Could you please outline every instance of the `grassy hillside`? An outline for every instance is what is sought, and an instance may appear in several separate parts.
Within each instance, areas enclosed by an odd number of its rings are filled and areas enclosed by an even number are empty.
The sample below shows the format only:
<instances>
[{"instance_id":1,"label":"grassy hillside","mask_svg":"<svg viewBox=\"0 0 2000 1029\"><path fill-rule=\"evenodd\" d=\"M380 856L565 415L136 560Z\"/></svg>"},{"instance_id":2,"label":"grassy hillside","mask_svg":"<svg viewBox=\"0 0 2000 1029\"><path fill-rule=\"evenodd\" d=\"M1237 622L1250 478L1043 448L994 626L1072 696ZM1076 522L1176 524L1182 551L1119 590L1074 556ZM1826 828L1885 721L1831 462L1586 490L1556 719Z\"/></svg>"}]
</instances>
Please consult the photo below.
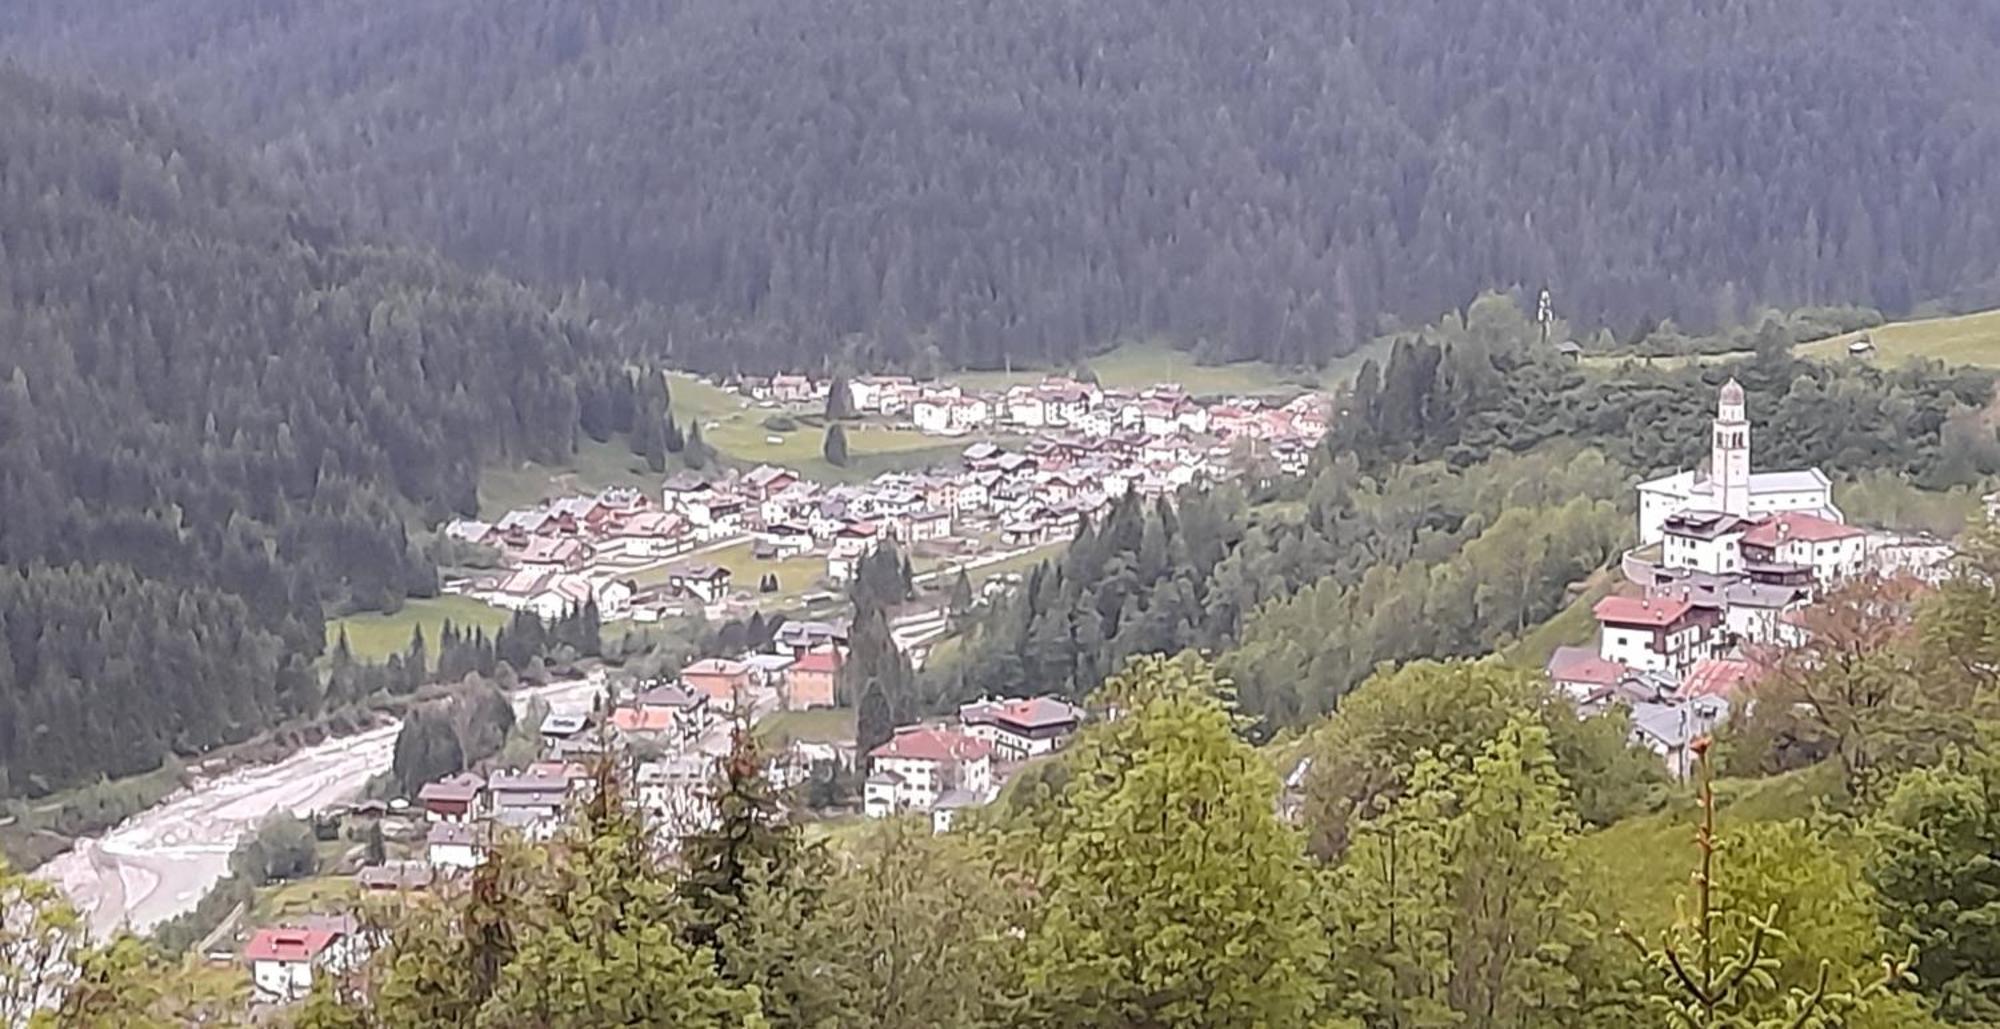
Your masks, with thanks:
<instances>
[{"instance_id":1,"label":"grassy hillside","mask_svg":"<svg viewBox=\"0 0 2000 1029\"><path fill-rule=\"evenodd\" d=\"M1950 363L2000 368L2000 309L1960 316L1893 323L1860 333L1852 333L1801 346L1799 354L1827 359L1849 357L1848 346L1865 334L1874 343L1875 351L1865 359L1884 364L1896 364L1914 358L1928 358Z\"/></svg>"},{"instance_id":2,"label":"grassy hillside","mask_svg":"<svg viewBox=\"0 0 2000 1029\"><path fill-rule=\"evenodd\" d=\"M1675 915L1675 899L1686 890L1698 856L1692 842L1698 816L1692 784L1682 786L1659 812L1627 819L1583 838L1580 844L1584 866L1597 874L1583 884L1583 896L1594 898L1607 924L1623 924L1648 935L1670 924ZM1717 825L1725 840L1733 827L1753 822L1780 821L1810 816L1819 804L1836 802L1839 792L1837 768L1822 765L1766 779L1721 781L1716 784L1718 803Z\"/></svg>"},{"instance_id":3,"label":"grassy hillside","mask_svg":"<svg viewBox=\"0 0 2000 1029\"><path fill-rule=\"evenodd\" d=\"M414 629L421 625L434 654L443 623L448 620L460 627L484 627L489 633L508 622L510 613L465 597L444 596L435 598L408 600L396 614L365 613L328 621L326 628L329 651L344 630L347 634L351 651L358 660L378 662L407 649Z\"/></svg>"}]
</instances>

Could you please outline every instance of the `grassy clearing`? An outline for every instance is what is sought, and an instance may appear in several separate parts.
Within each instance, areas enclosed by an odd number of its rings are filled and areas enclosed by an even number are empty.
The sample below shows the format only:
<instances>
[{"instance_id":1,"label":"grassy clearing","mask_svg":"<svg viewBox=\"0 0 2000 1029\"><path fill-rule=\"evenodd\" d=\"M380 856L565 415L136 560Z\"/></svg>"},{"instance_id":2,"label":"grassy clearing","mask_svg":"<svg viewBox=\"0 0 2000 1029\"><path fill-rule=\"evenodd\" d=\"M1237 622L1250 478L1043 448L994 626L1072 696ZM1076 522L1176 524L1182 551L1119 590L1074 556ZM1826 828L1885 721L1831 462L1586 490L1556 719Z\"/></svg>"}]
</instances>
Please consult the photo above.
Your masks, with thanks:
<instances>
[{"instance_id":1,"label":"grassy clearing","mask_svg":"<svg viewBox=\"0 0 2000 1029\"><path fill-rule=\"evenodd\" d=\"M248 917L248 924L259 926L270 925L282 920L320 914L331 914L353 909L359 897L358 888L350 874L332 874L312 877L258 889L257 900Z\"/></svg>"},{"instance_id":2,"label":"grassy clearing","mask_svg":"<svg viewBox=\"0 0 2000 1029\"><path fill-rule=\"evenodd\" d=\"M1919 358L1933 359L1952 364L2000 367L2000 309L1961 316L1892 323L1865 331L1875 346L1875 352L1864 359L1880 364L1893 365ZM1848 346L1865 333L1855 332L1803 345L1797 351L1800 355L1825 359L1849 358Z\"/></svg>"},{"instance_id":3,"label":"grassy clearing","mask_svg":"<svg viewBox=\"0 0 2000 1029\"><path fill-rule=\"evenodd\" d=\"M1160 342L1124 344L1087 362L1104 387L1137 388L1174 381L1195 394L1226 393L1262 393L1320 384L1318 373L1291 373L1264 362L1251 361L1219 365L1200 365L1191 353ZM1008 371L963 372L950 377L967 388L1004 389L1012 385L1036 383L1053 370L1037 368Z\"/></svg>"},{"instance_id":4,"label":"grassy clearing","mask_svg":"<svg viewBox=\"0 0 2000 1029\"><path fill-rule=\"evenodd\" d=\"M1614 370L1630 363L1640 366L1672 370L1694 365L1716 365L1732 363L1753 356L1751 351L1732 351L1723 353L1650 356L1598 354L1581 356L1578 361L1581 366L1603 370Z\"/></svg>"},{"instance_id":5,"label":"grassy clearing","mask_svg":"<svg viewBox=\"0 0 2000 1029\"><path fill-rule=\"evenodd\" d=\"M810 555L788 558L781 561L762 561L753 556L754 543L747 540L727 547L691 555L675 561L698 561L714 564L731 572L731 588L755 591L762 576L776 572L779 581L778 597L796 595L816 588L824 576L826 563L824 555ZM672 564L637 573L633 578L643 585L666 582Z\"/></svg>"},{"instance_id":6,"label":"grassy clearing","mask_svg":"<svg viewBox=\"0 0 2000 1029\"><path fill-rule=\"evenodd\" d=\"M358 660L378 662L407 649L414 629L421 624L433 655L444 622L449 620L462 629L480 625L490 632L508 623L511 614L461 595L407 600L401 610L393 614L365 613L328 621L326 628L329 652L344 629L347 634L351 651Z\"/></svg>"},{"instance_id":7,"label":"grassy clearing","mask_svg":"<svg viewBox=\"0 0 2000 1029\"><path fill-rule=\"evenodd\" d=\"M649 471L643 458L632 453L625 441L617 439L602 443L584 438L574 459L566 465L554 466L525 462L510 466L490 467L482 471L479 488L479 505L481 516L494 519L509 510L530 507L545 499L624 486L654 493L665 476Z\"/></svg>"},{"instance_id":8,"label":"grassy clearing","mask_svg":"<svg viewBox=\"0 0 2000 1029\"><path fill-rule=\"evenodd\" d=\"M856 732L856 717L853 709L820 709L772 713L755 725L755 734L759 742L773 748L781 748L794 741L820 742L853 742Z\"/></svg>"},{"instance_id":9,"label":"grassy clearing","mask_svg":"<svg viewBox=\"0 0 2000 1029\"><path fill-rule=\"evenodd\" d=\"M1686 784L1659 812L1627 819L1583 838L1579 844L1584 867L1595 871L1583 884L1585 897L1593 898L1607 924L1625 923L1638 932L1650 934L1666 927L1674 919L1676 898L1686 891L1698 857L1692 842L1698 816L1692 784ZM1834 803L1839 793L1837 770L1826 764L1766 779L1718 781L1718 828L1725 838L1732 828L1751 822L1781 821L1809 816L1820 802Z\"/></svg>"}]
</instances>

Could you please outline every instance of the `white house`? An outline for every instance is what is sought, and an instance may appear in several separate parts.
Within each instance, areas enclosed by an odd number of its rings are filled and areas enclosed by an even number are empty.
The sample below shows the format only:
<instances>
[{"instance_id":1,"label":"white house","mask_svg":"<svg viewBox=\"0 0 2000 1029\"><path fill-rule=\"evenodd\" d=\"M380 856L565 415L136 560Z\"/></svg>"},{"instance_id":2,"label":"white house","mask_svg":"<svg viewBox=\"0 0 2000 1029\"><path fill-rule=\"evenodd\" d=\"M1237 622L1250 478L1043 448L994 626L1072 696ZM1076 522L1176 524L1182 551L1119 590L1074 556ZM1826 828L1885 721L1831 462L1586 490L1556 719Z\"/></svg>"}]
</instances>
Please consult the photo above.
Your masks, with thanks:
<instances>
[{"instance_id":1,"label":"white house","mask_svg":"<svg viewBox=\"0 0 2000 1029\"><path fill-rule=\"evenodd\" d=\"M1741 571L1743 561L1740 544L1749 525L1737 516L1715 512L1687 510L1670 515L1663 524L1662 555L1663 567L1692 569L1714 575L1732 574Z\"/></svg>"},{"instance_id":2,"label":"white house","mask_svg":"<svg viewBox=\"0 0 2000 1029\"><path fill-rule=\"evenodd\" d=\"M429 864L438 869L456 869L469 870L477 867L484 861L486 849L479 826L472 823L441 821L431 825L427 839L426 857Z\"/></svg>"},{"instance_id":3,"label":"white house","mask_svg":"<svg viewBox=\"0 0 2000 1029\"><path fill-rule=\"evenodd\" d=\"M1006 416L1009 421L1026 428L1040 428L1049 424L1048 413L1044 399L1035 390L1017 387L1006 396Z\"/></svg>"},{"instance_id":4,"label":"white house","mask_svg":"<svg viewBox=\"0 0 2000 1029\"><path fill-rule=\"evenodd\" d=\"M1786 644L1797 640L1797 631L1783 618L1787 613L1801 607L1808 599L1804 588L1750 582L1739 582L1727 586L1721 591L1724 604L1724 626L1736 639L1750 643L1773 643Z\"/></svg>"},{"instance_id":5,"label":"white house","mask_svg":"<svg viewBox=\"0 0 2000 1029\"><path fill-rule=\"evenodd\" d=\"M1720 623L1719 612L1711 608L1697 606L1684 596L1644 597L1611 596L1599 601L1593 612L1600 626L1599 655L1602 659L1634 669L1680 674L1703 657L1711 656L1715 626Z\"/></svg>"},{"instance_id":6,"label":"white house","mask_svg":"<svg viewBox=\"0 0 2000 1029\"><path fill-rule=\"evenodd\" d=\"M356 923L350 916L313 916L298 923L259 929L246 947L243 958L250 964L254 989L260 999L283 1003L301 999L311 992L316 971L323 969L335 975L345 972L365 956Z\"/></svg>"},{"instance_id":7,"label":"white house","mask_svg":"<svg viewBox=\"0 0 2000 1029\"><path fill-rule=\"evenodd\" d=\"M694 542L694 537L685 519L678 514L662 511L642 511L629 516L606 534L606 549L616 551L627 557L653 559L673 557L690 549Z\"/></svg>"},{"instance_id":8,"label":"white house","mask_svg":"<svg viewBox=\"0 0 2000 1029\"><path fill-rule=\"evenodd\" d=\"M599 580L595 585L595 601L602 621L609 622L625 619L630 613L632 600L635 593L632 581L623 579Z\"/></svg>"},{"instance_id":9,"label":"white house","mask_svg":"<svg viewBox=\"0 0 2000 1029\"><path fill-rule=\"evenodd\" d=\"M948 512L942 510L916 511L896 521L900 530L899 535L905 542L914 543L939 540L949 537L951 530L951 518Z\"/></svg>"},{"instance_id":10,"label":"white house","mask_svg":"<svg viewBox=\"0 0 2000 1029\"><path fill-rule=\"evenodd\" d=\"M1815 581L1825 588L1859 575L1865 567L1867 556L1867 532L1860 528L1806 513L1791 512L1771 516L1744 533L1741 544L1746 560L1769 564L1811 567Z\"/></svg>"},{"instance_id":11,"label":"white house","mask_svg":"<svg viewBox=\"0 0 2000 1029\"><path fill-rule=\"evenodd\" d=\"M940 393L927 393L919 398L912 407L912 420L919 431L932 434L948 434L954 429L952 412L958 397Z\"/></svg>"},{"instance_id":12,"label":"white house","mask_svg":"<svg viewBox=\"0 0 2000 1029\"><path fill-rule=\"evenodd\" d=\"M1140 409L1140 425L1142 430L1147 436L1160 437L1172 435L1178 430L1180 425L1178 405L1164 400L1151 399L1141 402Z\"/></svg>"},{"instance_id":13,"label":"white house","mask_svg":"<svg viewBox=\"0 0 2000 1029\"><path fill-rule=\"evenodd\" d=\"M881 537L880 527L874 522L851 522L844 525L834 536L828 558L827 571L828 578L835 582L843 582L851 578L861 558L875 549Z\"/></svg>"},{"instance_id":14,"label":"white house","mask_svg":"<svg viewBox=\"0 0 2000 1029\"><path fill-rule=\"evenodd\" d=\"M589 579L581 575L566 574L556 576L547 581L543 589L528 599L523 607L545 621L556 621L587 605L594 597L594 591Z\"/></svg>"},{"instance_id":15,"label":"white house","mask_svg":"<svg viewBox=\"0 0 2000 1029\"><path fill-rule=\"evenodd\" d=\"M1003 759L1021 760L1052 752L1060 747L1076 732L1082 721L1082 710L1052 697L1035 697L1019 700L982 700L960 706L959 716L967 734L992 744Z\"/></svg>"},{"instance_id":16,"label":"white house","mask_svg":"<svg viewBox=\"0 0 2000 1029\"><path fill-rule=\"evenodd\" d=\"M919 726L900 727L894 737L869 753L872 773L864 788L864 810L869 817L883 817L905 810L930 811L943 794L959 789L984 798L992 783L992 744L956 730Z\"/></svg>"},{"instance_id":17,"label":"white house","mask_svg":"<svg viewBox=\"0 0 2000 1029\"><path fill-rule=\"evenodd\" d=\"M769 544L780 559L802 555L810 552L816 543L809 526L788 522L769 524L760 535L760 539Z\"/></svg>"},{"instance_id":18,"label":"white house","mask_svg":"<svg viewBox=\"0 0 2000 1029\"><path fill-rule=\"evenodd\" d=\"M1830 480L1818 469L1756 473L1751 470L1751 444L1743 388L1732 378L1720 391L1717 416L1712 423L1711 454L1706 474L1686 470L1638 484L1639 536L1642 546L1662 540L1666 518L1689 509L1719 512L1745 519L1771 514L1792 512L1809 513L1837 523L1845 519L1833 502Z\"/></svg>"},{"instance_id":19,"label":"white house","mask_svg":"<svg viewBox=\"0 0 2000 1029\"><path fill-rule=\"evenodd\" d=\"M719 494L713 486L706 482L687 475L680 475L668 480L662 490L663 505L667 510L679 513L696 527L707 526L711 520L709 505Z\"/></svg>"},{"instance_id":20,"label":"white house","mask_svg":"<svg viewBox=\"0 0 2000 1029\"><path fill-rule=\"evenodd\" d=\"M705 562L682 562L669 568L667 574L670 587L697 599L706 604L715 604L728 595L731 583L731 574L728 569Z\"/></svg>"}]
</instances>

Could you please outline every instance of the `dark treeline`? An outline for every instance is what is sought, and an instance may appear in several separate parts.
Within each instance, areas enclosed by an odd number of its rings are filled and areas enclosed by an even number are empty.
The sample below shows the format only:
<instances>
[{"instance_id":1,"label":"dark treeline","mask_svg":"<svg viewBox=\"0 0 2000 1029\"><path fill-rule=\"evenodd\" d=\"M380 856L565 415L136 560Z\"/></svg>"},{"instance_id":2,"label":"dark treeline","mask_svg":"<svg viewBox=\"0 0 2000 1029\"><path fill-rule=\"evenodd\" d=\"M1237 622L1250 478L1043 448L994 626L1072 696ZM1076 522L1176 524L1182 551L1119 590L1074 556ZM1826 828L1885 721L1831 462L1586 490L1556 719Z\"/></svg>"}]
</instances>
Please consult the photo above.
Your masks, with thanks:
<instances>
[{"instance_id":1,"label":"dark treeline","mask_svg":"<svg viewBox=\"0 0 2000 1029\"><path fill-rule=\"evenodd\" d=\"M621 372L597 363L598 339L516 287L469 277L434 258L359 244L305 216L209 145L143 108L0 71L0 511L0 618L7 651L0 663L0 768L11 790L35 793L242 739L284 718L315 713L322 695L309 662L321 652L329 613L387 607L436 590L435 562L406 525L475 509L480 464L505 458L562 459L572 452L580 421L579 383L603 393Z\"/></svg>"},{"instance_id":2,"label":"dark treeline","mask_svg":"<svg viewBox=\"0 0 2000 1029\"><path fill-rule=\"evenodd\" d=\"M568 290L586 308L651 311L634 332L679 363L703 368L817 366L839 351L856 364L1057 362L1112 339L1163 334L1211 355L1307 363L1356 349L1389 314L1414 325L1492 285L1553 286L1574 321L1618 330L1669 316L1692 328L1733 323L1755 304L1872 303L1893 314L1933 298L1953 305L1995 300L2000 274L2000 10L1978 0L1895 6L1871 0L1675 5L1565 0L1278 0L1245 9L1212 3L850 0L804 5L768 0L496 0L475 4L391 1L16 0L0 20L0 45L35 65L152 94L249 146L365 228L408 233L454 256Z\"/></svg>"},{"instance_id":3,"label":"dark treeline","mask_svg":"<svg viewBox=\"0 0 2000 1029\"><path fill-rule=\"evenodd\" d=\"M1527 451L1559 439L1603 448L1609 457L1636 472L1651 473L1695 466L1706 459L1718 387L1732 376L1745 388L1757 464L1762 470L1820 465L1831 475L1879 470L1908 474L1931 489L1967 484L2000 470L2000 450L1982 412L1993 398L1996 377L1991 370L1913 363L1888 370L1860 362L1832 363L1795 358L1788 335L1768 321L1751 356L1712 365L1659 366L1630 361L1609 369L1593 369L1535 347L1485 347L1449 319L1437 329L1397 343L1384 363L1364 362L1327 446L1359 455L1366 467L1442 459L1461 466L1501 450ZM1498 297L1474 305L1475 312Z\"/></svg>"}]
</instances>

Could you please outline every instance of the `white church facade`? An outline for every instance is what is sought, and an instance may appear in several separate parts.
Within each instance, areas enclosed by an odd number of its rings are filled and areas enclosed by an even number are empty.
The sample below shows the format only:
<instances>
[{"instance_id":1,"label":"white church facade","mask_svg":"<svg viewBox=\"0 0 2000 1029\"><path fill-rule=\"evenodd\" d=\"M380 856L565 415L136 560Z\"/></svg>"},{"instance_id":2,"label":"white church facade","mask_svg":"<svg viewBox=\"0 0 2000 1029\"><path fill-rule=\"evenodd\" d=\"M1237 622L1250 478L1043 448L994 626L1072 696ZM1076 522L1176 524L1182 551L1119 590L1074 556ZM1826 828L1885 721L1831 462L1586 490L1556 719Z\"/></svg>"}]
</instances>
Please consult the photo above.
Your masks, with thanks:
<instances>
[{"instance_id":1,"label":"white church facade","mask_svg":"<svg viewBox=\"0 0 2000 1029\"><path fill-rule=\"evenodd\" d=\"M1717 415L1712 425L1711 456L1706 474L1690 469L1638 484L1638 537L1642 546L1663 541L1667 519L1686 511L1712 512L1754 520L1773 513L1806 513L1838 523L1846 520L1833 502L1830 479L1818 468L1792 471L1752 472L1750 430L1745 411L1744 389L1732 378L1720 391Z\"/></svg>"}]
</instances>

